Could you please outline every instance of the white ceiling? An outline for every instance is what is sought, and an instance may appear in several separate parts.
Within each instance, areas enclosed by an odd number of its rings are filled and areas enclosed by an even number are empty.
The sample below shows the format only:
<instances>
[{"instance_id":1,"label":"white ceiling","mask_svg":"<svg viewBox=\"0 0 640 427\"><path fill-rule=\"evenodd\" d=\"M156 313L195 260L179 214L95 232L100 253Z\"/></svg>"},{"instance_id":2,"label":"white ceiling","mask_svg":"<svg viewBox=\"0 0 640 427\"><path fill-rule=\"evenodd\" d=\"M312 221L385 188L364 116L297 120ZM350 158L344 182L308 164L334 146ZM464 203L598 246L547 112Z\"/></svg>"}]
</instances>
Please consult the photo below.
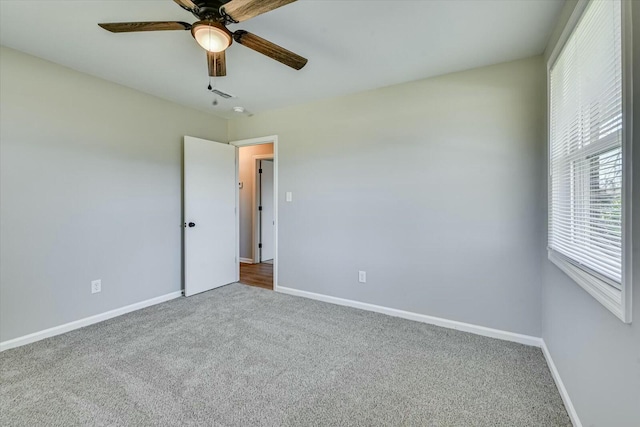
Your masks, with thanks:
<instances>
[{"instance_id":1,"label":"white ceiling","mask_svg":"<svg viewBox=\"0 0 640 427\"><path fill-rule=\"evenodd\" d=\"M106 1L0 0L0 44L172 101L225 117L233 117L232 107L239 105L253 113L366 90L535 55L543 50L565 0L302 0L228 28L248 30L308 58L310 62L299 72L235 43L227 51L227 77L217 79L217 87L239 97L212 105L213 95L207 90L208 76L205 52L195 42L188 31L176 31L112 34L98 27L97 22L172 20L195 22L196 18L170 0L110 0Z\"/></svg>"}]
</instances>

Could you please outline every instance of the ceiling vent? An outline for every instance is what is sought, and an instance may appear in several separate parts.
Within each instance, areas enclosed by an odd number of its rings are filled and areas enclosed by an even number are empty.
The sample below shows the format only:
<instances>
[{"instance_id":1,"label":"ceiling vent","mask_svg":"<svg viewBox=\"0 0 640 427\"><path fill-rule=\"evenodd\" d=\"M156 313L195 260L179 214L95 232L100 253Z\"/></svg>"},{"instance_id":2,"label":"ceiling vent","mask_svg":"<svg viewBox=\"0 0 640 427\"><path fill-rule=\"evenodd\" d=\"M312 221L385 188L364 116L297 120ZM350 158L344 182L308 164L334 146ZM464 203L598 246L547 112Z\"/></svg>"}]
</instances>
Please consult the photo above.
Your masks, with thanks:
<instances>
[{"instance_id":1,"label":"ceiling vent","mask_svg":"<svg viewBox=\"0 0 640 427\"><path fill-rule=\"evenodd\" d=\"M225 92L223 92L220 90L215 88L211 91L215 94L225 99L236 98L236 96Z\"/></svg>"}]
</instances>

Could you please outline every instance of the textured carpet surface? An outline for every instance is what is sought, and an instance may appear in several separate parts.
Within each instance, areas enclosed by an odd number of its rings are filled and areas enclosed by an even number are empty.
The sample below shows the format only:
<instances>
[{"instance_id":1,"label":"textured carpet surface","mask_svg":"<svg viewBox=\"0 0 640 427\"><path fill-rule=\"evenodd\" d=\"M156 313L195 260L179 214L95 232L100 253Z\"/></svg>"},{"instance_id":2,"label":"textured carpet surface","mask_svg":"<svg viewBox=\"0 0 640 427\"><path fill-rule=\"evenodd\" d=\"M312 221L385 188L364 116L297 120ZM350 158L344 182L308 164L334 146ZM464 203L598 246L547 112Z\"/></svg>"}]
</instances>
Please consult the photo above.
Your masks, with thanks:
<instances>
[{"instance_id":1,"label":"textured carpet surface","mask_svg":"<svg viewBox=\"0 0 640 427\"><path fill-rule=\"evenodd\" d=\"M308 426L567 426L571 425L540 349L349 308L299 298L236 284L188 298L181 298L29 345L0 353L0 426L78 425L109 425Z\"/></svg>"}]
</instances>

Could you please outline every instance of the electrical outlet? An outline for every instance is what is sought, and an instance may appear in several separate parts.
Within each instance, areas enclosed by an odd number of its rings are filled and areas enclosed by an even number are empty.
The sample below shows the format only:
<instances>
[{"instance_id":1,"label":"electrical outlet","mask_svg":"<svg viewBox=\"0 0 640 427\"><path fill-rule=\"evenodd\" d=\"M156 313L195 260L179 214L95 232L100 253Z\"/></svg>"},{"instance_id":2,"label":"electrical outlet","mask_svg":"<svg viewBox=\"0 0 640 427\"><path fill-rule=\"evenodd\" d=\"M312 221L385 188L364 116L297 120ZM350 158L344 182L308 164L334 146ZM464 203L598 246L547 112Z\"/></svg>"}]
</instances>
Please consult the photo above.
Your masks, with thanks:
<instances>
[{"instance_id":1,"label":"electrical outlet","mask_svg":"<svg viewBox=\"0 0 640 427\"><path fill-rule=\"evenodd\" d=\"M93 280L91 283L91 293L97 293L101 292L101 280L99 279L97 280Z\"/></svg>"},{"instance_id":2,"label":"electrical outlet","mask_svg":"<svg viewBox=\"0 0 640 427\"><path fill-rule=\"evenodd\" d=\"M366 283L366 271L359 271L359 282L362 283Z\"/></svg>"}]
</instances>

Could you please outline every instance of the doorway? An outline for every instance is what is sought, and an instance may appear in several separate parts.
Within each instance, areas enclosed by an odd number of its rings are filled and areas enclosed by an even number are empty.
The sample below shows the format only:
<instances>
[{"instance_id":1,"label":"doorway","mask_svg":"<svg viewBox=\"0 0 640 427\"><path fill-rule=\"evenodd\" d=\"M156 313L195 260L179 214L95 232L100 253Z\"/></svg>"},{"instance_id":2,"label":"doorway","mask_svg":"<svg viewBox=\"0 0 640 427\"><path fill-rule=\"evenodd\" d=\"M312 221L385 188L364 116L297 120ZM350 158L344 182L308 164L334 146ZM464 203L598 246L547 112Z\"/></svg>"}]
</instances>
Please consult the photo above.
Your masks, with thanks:
<instances>
[{"instance_id":1,"label":"doorway","mask_svg":"<svg viewBox=\"0 0 640 427\"><path fill-rule=\"evenodd\" d=\"M276 136L256 139L230 142L238 148L239 204L239 231L238 235L239 259L239 271L240 283L267 289L274 289L276 284L277 258L277 208L276 204L277 184L277 161Z\"/></svg>"}]
</instances>

